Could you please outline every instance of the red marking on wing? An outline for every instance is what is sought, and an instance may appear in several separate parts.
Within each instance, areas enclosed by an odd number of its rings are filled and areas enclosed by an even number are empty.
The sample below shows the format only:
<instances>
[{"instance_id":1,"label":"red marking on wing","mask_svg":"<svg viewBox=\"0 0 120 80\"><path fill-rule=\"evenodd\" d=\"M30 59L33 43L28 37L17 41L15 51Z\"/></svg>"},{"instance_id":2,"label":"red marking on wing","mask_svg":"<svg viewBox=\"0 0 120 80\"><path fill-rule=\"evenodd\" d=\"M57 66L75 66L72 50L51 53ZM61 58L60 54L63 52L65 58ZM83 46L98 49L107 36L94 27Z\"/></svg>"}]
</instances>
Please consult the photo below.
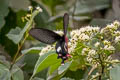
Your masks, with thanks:
<instances>
[{"instance_id":1,"label":"red marking on wing","mask_svg":"<svg viewBox=\"0 0 120 80\"><path fill-rule=\"evenodd\" d=\"M68 51L68 39L69 38L65 37L65 41L67 48L67 53Z\"/></svg>"},{"instance_id":2,"label":"red marking on wing","mask_svg":"<svg viewBox=\"0 0 120 80\"><path fill-rule=\"evenodd\" d=\"M72 57L68 52L67 57Z\"/></svg>"}]
</instances>

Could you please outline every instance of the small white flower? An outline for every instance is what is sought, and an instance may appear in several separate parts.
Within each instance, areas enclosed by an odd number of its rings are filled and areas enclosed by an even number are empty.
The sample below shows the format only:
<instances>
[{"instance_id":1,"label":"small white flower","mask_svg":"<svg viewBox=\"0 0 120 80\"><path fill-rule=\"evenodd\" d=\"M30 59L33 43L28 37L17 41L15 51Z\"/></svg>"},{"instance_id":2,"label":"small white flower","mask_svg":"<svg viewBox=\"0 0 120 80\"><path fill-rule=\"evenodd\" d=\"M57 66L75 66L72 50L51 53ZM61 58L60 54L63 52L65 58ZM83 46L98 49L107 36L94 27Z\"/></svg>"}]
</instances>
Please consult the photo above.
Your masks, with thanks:
<instances>
[{"instance_id":1,"label":"small white flower","mask_svg":"<svg viewBox=\"0 0 120 80\"><path fill-rule=\"evenodd\" d=\"M63 31L53 31L56 33L62 36L64 34Z\"/></svg>"},{"instance_id":2,"label":"small white flower","mask_svg":"<svg viewBox=\"0 0 120 80\"><path fill-rule=\"evenodd\" d=\"M111 66L106 69L109 70L110 70L114 67Z\"/></svg>"},{"instance_id":3,"label":"small white flower","mask_svg":"<svg viewBox=\"0 0 120 80\"><path fill-rule=\"evenodd\" d=\"M99 32L100 28L101 27L95 27L92 29L96 32Z\"/></svg>"},{"instance_id":4,"label":"small white flower","mask_svg":"<svg viewBox=\"0 0 120 80\"><path fill-rule=\"evenodd\" d=\"M85 40L89 40L91 38L89 36L83 33L79 36L79 39L85 41Z\"/></svg>"},{"instance_id":5,"label":"small white flower","mask_svg":"<svg viewBox=\"0 0 120 80\"><path fill-rule=\"evenodd\" d=\"M32 10L33 8L34 7L30 6L29 5L28 10Z\"/></svg>"},{"instance_id":6,"label":"small white flower","mask_svg":"<svg viewBox=\"0 0 120 80\"><path fill-rule=\"evenodd\" d=\"M113 29L114 27L114 25L112 24L108 25L107 24L106 28Z\"/></svg>"},{"instance_id":7,"label":"small white flower","mask_svg":"<svg viewBox=\"0 0 120 80\"><path fill-rule=\"evenodd\" d=\"M104 47L105 50L114 50L116 49L112 46L106 45Z\"/></svg>"},{"instance_id":8,"label":"small white flower","mask_svg":"<svg viewBox=\"0 0 120 80\"><path fill-rule=\"evenodd\" d=\"M48 45L42 49L39 55L41 55L39 56L43 55L48 52L52 50L54 50L54 46Z\"/></svg>"},{"instance_id":9,"label":"small white flower","mask_svg":"<svg viewBox=\"0 0 120 80\"><path fill-rule=\"evenodd\" d=\"M97 75L99 75L98 71L96 74Z\"/></svg>"},{"instance_id":10,"label":"small white flower","mask_svg":"<svg viewBox=\"0 0 120 80\"><path fill-rule=\"evenodd\" d=\"M83 48L82 52L82 56L83 55L88 51L90 50L87 48Z\"/></svg>"},{"instance_id":11,"label":"small white flower","mask_svg":"<svg viewBox=\"0 0 120 80\"><path fill-rule=\"evenodd\" d=\"M116 36L115 41L116 43L120 41L120 36Z\"/></svg>"},{"instance_id":12,"label":"small white flower","mask_svg":"<svg viewBox=\"0 0 120 80\"><path fill-rule=\"evenodd\" d=\"M91 56L96 55L96 51L92 49L92 50L89 51L88 55L93 55Z\"/></svg>"},{"instance_id":13,"label":"small white flower","mask_svg":"<svg viewBox=\"0 0 120 80\"><path fill-rule=\"evenodd\" d=\"M89 57L86 58L89 63L91 63L93 59Z\"/></svg>"},{"instance_id":14,"label":"small white flower","mask_svg":"<svg viewBox=\"0 0 120 80\"><path fill-rule=\"evenodd\" d=\"M72 37L76 34L76 30L72 30L70 34L71 38Z\"/></svg>"},{"instance_id":15,"label":"small white flower","mask_svg":"<svg viewBox=\"0 0 120 80\"><path fill-rule=\"evenodd\" d=\"M114 33L116 36L120 35L120 31L114 31Z\"/></svg>"},{"instance_id":16,"label":"small white flower","mask_svg":"<svg viewBox=\"0 0 120 80\"><path fill-rule=\"evenodd\" d=\"M42 10L39 6L35 8L37 9L37 10L41 12L42 12Z\"/></svg>"},{"instance_id":17,"label":"small white flower","mask_svg":"<svg viewBox=\"0 0 120 80\"><path fill-rule=\"evenodd\" d=\"M95 47L98 47L100 44L100 42L96 42L95 45Z\"/></svg>"},{"instance_id":18,"label":"small white flower","mask_svg":"<svg viewBox=\"0 0 120 80\"><path fill-rule=\"evenodd\" d=\"M105 29L106 28L102 28L100 32L101 33L103 34Z\"/></svg>"},{"instance_id":19,"label":"small white flower","mask_svg":"<svg viewBox=\"0 0 120 80\"><path fill-rule=\"evenodd\" d=\"M102 42L106 45L109 45L110 43L110 41L106 40L105 40Z\"/></svg>"},{"instance_id":20,"label":"small white flower","mask_svg":"<svg viewBox=\"0 0 120 80\"><path fill-rule=\"evenodd\" d=\"M116 22L115 20L113 24L116 25L120 26L120 21L119 23L116 19Z\"/></svg>"},{"instance_id":21,"label":"small white flower","mask_svg":"<svg viewBox=\"0 0 120 80\"><path fill-rule=\"evenodd\" d=\"M68 53L72 53L76 47L77 43L76 42L72 43L73 42L68 42Z\"/></svg>"},{"instance_id":22,"label":"small white flower","mask_svg":"<svg viewBox=\"0 0 120 80\"><path fill-rule=\"evenodd\" d=\"M78 39L76 38L71 38L70 41L72 43L76 43Z\"/></svg>"},{"instance_id":23,"label":"small white flower","mask_svg":"<svg viewBox=\"0 0 120 80\"><path fill-rule=\"evenodd\" d=\"M80 28L80 32L85 32L87 30L84 28Z\"/></svg>"}]
</instances>

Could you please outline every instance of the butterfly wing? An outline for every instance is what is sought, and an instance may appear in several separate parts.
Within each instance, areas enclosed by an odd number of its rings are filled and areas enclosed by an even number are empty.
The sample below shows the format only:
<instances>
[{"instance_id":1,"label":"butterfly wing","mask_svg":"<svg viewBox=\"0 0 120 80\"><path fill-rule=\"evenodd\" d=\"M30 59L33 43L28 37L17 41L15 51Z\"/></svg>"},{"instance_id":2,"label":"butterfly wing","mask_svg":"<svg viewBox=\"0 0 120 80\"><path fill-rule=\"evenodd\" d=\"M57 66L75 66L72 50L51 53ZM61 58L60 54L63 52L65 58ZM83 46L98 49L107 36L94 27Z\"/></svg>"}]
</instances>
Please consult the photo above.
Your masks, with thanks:
<instances>
[{"instance_id":1,"label":"butterfly wing","mask_svg":"<svg viewBox=\"0 0 120 80\"><path fill-rule=\"evenodd\" d=\"M65 13L63 18L63 22L64 32L65 37L67 33L67 30L69 22L69 15L66 13Z\"/></svg>"},{"instance_id":2,"label":"butterfly wing","mask_svg":"<svg viewBox=\"0 0 120 80\"><path fill-rule=\"evenodd\" d=\"M56 42L56 41L61 39L62 37L56 33L50 30L41 28L32 28L29 32L30 35L34 38L44 43L48 44L52 44Z\"/></svg>"}]
</instances>

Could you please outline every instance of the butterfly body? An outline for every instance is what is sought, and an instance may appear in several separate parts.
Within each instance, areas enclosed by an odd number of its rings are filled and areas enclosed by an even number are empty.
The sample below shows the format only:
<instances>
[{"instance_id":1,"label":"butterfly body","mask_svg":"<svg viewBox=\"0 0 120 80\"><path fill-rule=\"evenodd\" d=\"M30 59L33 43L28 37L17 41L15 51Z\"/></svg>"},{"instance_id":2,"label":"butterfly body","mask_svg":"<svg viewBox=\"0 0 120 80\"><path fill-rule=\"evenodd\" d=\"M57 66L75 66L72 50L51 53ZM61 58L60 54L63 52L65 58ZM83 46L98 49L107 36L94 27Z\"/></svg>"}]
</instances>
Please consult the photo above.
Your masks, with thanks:
<instances>
[{"instance_id":1,"label":"butterfly body","mask_svg":"<svg viewBox=\"0 0 120 80\"><path fill-rule=\"evenodd\" d=\"M41 28L32 28L29 32L30 35L36 39L44 43L48 44L52 44L56 42L56 46L55 47L57 55L58 53L58 58L61 58L62 60L62 62L60 63L64 64L64 61L68 59L69 56L70 58L70 54L68 52L68 47L67 42L68 44L68 38L66 37L68 24L69 17L67 13L65 13L63 19L64 34L65 35L61 36L58 34L50 30Z\"/></svg>"}]
</instances>

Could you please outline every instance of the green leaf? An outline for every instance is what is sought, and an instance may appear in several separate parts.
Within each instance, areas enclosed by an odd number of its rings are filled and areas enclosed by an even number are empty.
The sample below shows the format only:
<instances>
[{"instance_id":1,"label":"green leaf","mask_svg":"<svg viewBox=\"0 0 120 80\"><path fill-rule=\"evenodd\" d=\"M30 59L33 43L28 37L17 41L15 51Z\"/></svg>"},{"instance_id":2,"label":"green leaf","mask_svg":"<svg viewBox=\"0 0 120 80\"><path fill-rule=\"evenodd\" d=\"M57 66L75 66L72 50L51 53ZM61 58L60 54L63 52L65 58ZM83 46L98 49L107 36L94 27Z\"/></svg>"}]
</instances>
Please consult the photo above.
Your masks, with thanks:
<instances>
[{"instance_id":1,"label":"green leaf","mask_svg":"<svg viewBox=\"0 0 120 80\"><path fill-rule=\"evenodd\" d=\"M81 55L80 55L76 57L75 57L71 64L69 68L71 71L75 71L79 69L80 69L84 68L82 67L85 66L85 56Z\"/></svg>"},{"instance_id":2,"label":"green leaf","mask_svg":"<svg viewBox=\"0 0 120 80\"><path fill-rule=\"evenodd\" d=\"M58 63L51 65L48 72L50 76L54 71L56 71L57 70L61 63L62 62L58 62Z\"/></svg>"},{"instance_id":3,"label":"green leaf","mask_svg":"<svg viewBox=\"0 0 120 80\"><path fill-rule=\"evenodd\" d=\"M29 5L30 5L30 1L28 0L10 0L10 7L15 11L23 10L27 10Z\"/></svg>"},{"instance_id":4,"label":"green leaf","mask_svg":"<svg viewBox=\"0 0 120 80\"><path fill-rule=\"evenodd\" d=\"M27 22L25 26L22 30L18 27L14 28L16 29L11 29L10 31L6 36L16 44L18 44L24 35L24 34L28 29L28 27L29 29L32 23L34 18L39 12L40 11L36 10L32 13L32 15L31 19Z\"/></svg>"},{"instance_id":5,"label":"green leaf","mask_svg":"<svg viewBox=\"0 0 120 80\"><path fill-rule=\"evenodd\" d=\"M50 17L50 15L44 6L40 5L39 5L42 9L42 13L40 13L36 16L34 20L35 20L36 26L36 27L43 28L51 29L52 30L56 28L54 23L52 22L50 22L48 21ZM35 5L38 6L38 4Z\"/></svg>"},{"instance_id":6,"label":"green leaf","mask_svg":"<svg viewBox=\"0 0 120 80\"><path fill-rule=\"evenodd\" d=\"M110 76L112 79L113 80L120 80L120 64L117 65L113 68L110 70Z\"/></svg>"},{"instance_id":7,"label":"green leaf","mask_svg":"<svg viewBox=\"0 0 120 80\"><path fill-rule=\"evenodd\" d=\"M10 80L10 77L11 75L7 66L2 64L0 64L0 80Z\"/></svg>"},{"instance_id":8,"label":"green leaf","mask_svg":"<svg viewBox=\"0 0 120 80\"><path fill-rule=\"evenodd\" d=\"M5 22L4 17L6 17L8 15L9 11L8 7L9 1L10 0L0 0L0 29L4 26Z\"/></svg>"},{"instance_id":9,"label":"green leaf","mask_svg":"<svg viewBox=\"0 0 120 80\"><path fill-rule=\"evenodd\" d=\"M38 51L34 51L33 55L32 53L31 55L31 51L26 54L21 58L19 59L24 60L23 63L24 64L26 64L23 68L25 72L30 73L32 73L34 69L36 63L39 57Z\"/></svg>"},{"instance_id":10,"label":"green leaf","mask_svg":"<svg viewBox=\"0 0 120 80\"><path fill-rule=\"evenodd\" d=\"M21 51L22 54L25 54L29 52L32 53L35 51L35 52L38 51L39 51L43 48L41 47L31 47L33 48L26 49Z\"/></svg>"},{"instance_id":11,"label":"green leaf","mask_svg":"<svg viewBox=\"0 0 120 80\"><path fill-rule=\"evenodd\" d=\"M13 80L24 80L24 78L23 71L17 66L15 64L12 68L11 72L10 70Z\"/></svg>"},{"instance_id":12,"label":"green leaf","mask_svg":"<svg viewBox=\"0 0 120 80\"><path fill-rule=\"evenodd\" d=\"M10 32L6 36L16 44L19 43L19 41L20 41L23 35L23 34L20 34L21 31L21 28L17 27L15 29L11 29ZM20 35L19 34L20 34Z\"/></svg>"},{"instance_id":13,"label":"green leaf","mask_svg":"<svg viewBox=\"0 0 120 80\"><path fill-rule=\"evenodd\" d=\"M36 64L34 69L33 76L39 72L49 67L50 66L55 64L61 61L60 59L57 59L57 54L54 53L56 52L51 52L50 50L50 52L43 54L45 55L40 56Z\"/></svg>"},{"instance_id":14,"label":"green leaf","mask_svg":"<svg viewBox=\"0 0 120 80\"><path fill-rule=\"evenodd\" d=\"M58 69L58 74L61 74L68 69L71 64L71 62L66 62L65 64L60 66Z\"/></svg>"},{"instance_id":15,"label":"green leaf","mask_svg":"<svg viewBox=\"0 0 120 80\"><path fill-rule=\"evenodd\" d=\"M44 80L44 79L36 77L31 80Z\"/></svg>"},{"instance_id":16,"label":"green leaf","mask_svg":"<svg viewBox=\"0 0 120 80\"><path fill-rule=\"evenodd\" d=\"M69 70L65 73L63 77L67 77L77 80L82 80L83 79L84 80L83 77L85 74L86 68L85 70L81 69L77 69L79 70L73 71ZM86 75L85 77L87 77ZM78 77L78 75L79 75L79 76Z\"/></svg>"},{"instance_id":17,"label":"green leaf","mask_svg":"<svg viewBox=\"0 0 120 80\"><path fill-rule=\"evenodd\" d=\"M112 23L113 21L109 19L97 19L96 18L92 19L92 21L90 23L90 25L95 26L104 27L108 24Z\"/></svg>"},{"instance_id":18,"label":"green leaf","mask_svg":"<svg viewBox=\"0 0 120 80\"><path fill-rule=\"evenodd\" d=\"M68 77L64 77L64 78L59 79L62 80L74 80L76 79L72 79Z\"/></svg>"},{"instance_id":19,"label":"green leaf","mask_svg":"<svg viewBox=\"0 0 120 80\"><path fill-rule=\"evenodd\" d=\"M48 6L53 14L55 13L55 9L57 5L60 5L65 3L65 0L41 0L44 4Z\"/></svg>"},{"instance_id":20,"label":"green leaf","mask_svg":"<svg viewBox=\"0 0 120 80\"><path fill-rule=\"evenodd\" d=\"M75 15L87 13L90 13L94 11L104 9L109 7L110 6L109 2L111 1L107 0L96 0L98 1L92 0L84 0L86 1L77 0L76 5ZM73 6L70 10L72 12L74 8Z\"/></svg>"},{"instance_id":21,"label":"green leaf","mask_svg":"<svg viewBox=\"0 0 120 80\"><path fill-rule=\"evenodd\" d=\"M13 65L13 66L10 71L10 65L11 67L10 63L8 66L8 62L6 65L6 63L4 64L0 64L0 80L11 80L11 76L13 80L24 80L24 76L22 71L17 65Z\"/></svg>"}]
</instances>

